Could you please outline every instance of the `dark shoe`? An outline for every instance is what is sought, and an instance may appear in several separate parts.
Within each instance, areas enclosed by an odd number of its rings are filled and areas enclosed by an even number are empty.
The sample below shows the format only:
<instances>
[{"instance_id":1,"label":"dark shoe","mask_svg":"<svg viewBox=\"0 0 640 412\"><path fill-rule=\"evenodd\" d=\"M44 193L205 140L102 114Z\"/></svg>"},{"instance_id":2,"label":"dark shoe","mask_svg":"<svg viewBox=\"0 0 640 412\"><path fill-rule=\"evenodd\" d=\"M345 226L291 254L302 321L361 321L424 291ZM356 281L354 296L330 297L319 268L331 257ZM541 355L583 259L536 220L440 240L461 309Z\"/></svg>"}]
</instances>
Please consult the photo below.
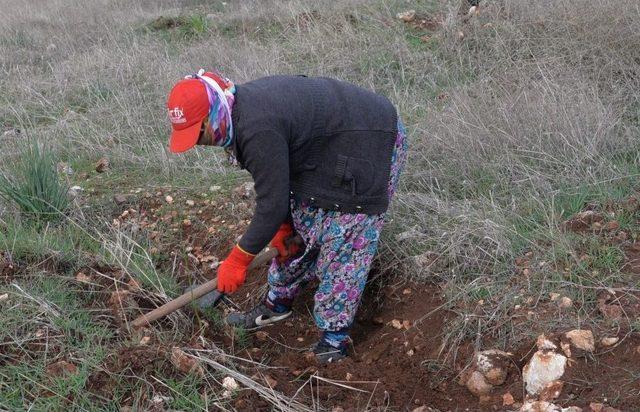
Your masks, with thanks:
<instances>
[{"instance_id":1,"label":"dark shoe","mask_svg":"<svg viewBox=\"0 0 640 412\"><path fill-rule=\"evenodd\" d=\"M346 348L342 349L333 347L329 345L323 341L319 341L313 346L312 351L315 355L317 360L320 364L325 364L329 363L336 362L347 357Z\"/></svg>"},{"instance_id":2,"label":"dark shoe","mask_svg":"<svg viewBox=\"0 0 640 412\"><path fill-rule=\"evenodd\" d=\"M229 314L227 318L227 323L232 326L237 327L242 327L246 329L254 329L287 319L292 313L291 309L285 312L279 313L271 310L262 302L249 311L242 313L238 312Z\"/></svg>"}]
</instances>

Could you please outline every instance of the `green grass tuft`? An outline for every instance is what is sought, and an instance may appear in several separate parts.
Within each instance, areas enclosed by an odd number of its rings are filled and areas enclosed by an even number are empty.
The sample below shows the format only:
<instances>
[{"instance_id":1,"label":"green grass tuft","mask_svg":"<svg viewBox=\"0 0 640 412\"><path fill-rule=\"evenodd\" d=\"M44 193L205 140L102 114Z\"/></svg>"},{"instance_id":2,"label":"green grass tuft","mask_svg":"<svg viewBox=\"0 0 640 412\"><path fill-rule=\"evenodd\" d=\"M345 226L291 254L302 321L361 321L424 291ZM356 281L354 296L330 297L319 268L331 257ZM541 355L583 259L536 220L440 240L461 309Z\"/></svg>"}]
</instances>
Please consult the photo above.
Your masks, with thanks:
<instances>
[{"instance_id":1,"label":"green grass tuft","mask_svg":"<svg viewBox=\"0 0 640 412\"><path fill-rule=\"evenodd\" d=\"M23 214L40 221L52 221L59 220L70 207L69 188L59 179L53 154L47 148L31 141L19 156L18 162L9 162L8 170L9 174L0 174L0 197L16 205Z\"/></svg>"}]
</instances>

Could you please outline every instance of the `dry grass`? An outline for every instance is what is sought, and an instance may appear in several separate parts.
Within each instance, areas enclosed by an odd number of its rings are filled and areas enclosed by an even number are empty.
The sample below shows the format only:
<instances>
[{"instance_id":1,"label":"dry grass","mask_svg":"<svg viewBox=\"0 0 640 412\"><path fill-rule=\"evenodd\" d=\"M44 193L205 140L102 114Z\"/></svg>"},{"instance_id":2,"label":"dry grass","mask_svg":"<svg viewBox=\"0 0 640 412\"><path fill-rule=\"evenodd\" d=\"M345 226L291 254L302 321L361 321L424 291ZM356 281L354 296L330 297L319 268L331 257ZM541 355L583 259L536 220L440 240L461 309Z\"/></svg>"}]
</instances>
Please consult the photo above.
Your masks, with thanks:
<instances>
[{"instance_id":1,"label":"dry grass","mask_svg":"<svg viewBox=\"0 0 640 412\"><path fill-rule=\"evenodd\" d=\"M635 0L490 0L480 16L463 23L457 1L343 0L263 0L218 2L178 1L28 1L19 3L0 0L0 126L7 130L20 129L21 135L6 133L0 137L0 158L8 162L18 151L23 134L52 144L59 158L79 171L89 169L100 156L109 156L115 172L108 178L130 187L170 184L187 188L195 178L198 188L213 176L224 179L247 178L225 169L223 159L201 149L184 156L170 156L165 147L168 131L164 107L166 95L174 81L200 67L217 68L238 82L273 73L298 73L339 77L386 94L397 104L411 134L411 156L383 249L384 259L403 262L409 277L441 283L450 298L447 305L460 315L446 334L453 342L484 335L502 338L504 345L525 338L524 331L503 323L507 312L522 295L540 295L557 286L557 274L541 271L525 282L514 273L513 258L532 250L548 259L568 255L576 244L558 229L559 223L589 202L635 194L640 168L639 145L640 89L640 8ZM123 268L157 277L146 251L125 233L105 234L101 242ZM434 16L444 24L424 43L417 32L396 20L395 13L411 8ZM579 283L561 283L588 305L584 289L608 286L583 277ZM182 28L154 30L148 25L159 17L186 16ZM469 321L473 303L485 299L489 308L482 317ZM159 281L150 293L164 295L164 284Z\"/></svg>"}]
</instances>

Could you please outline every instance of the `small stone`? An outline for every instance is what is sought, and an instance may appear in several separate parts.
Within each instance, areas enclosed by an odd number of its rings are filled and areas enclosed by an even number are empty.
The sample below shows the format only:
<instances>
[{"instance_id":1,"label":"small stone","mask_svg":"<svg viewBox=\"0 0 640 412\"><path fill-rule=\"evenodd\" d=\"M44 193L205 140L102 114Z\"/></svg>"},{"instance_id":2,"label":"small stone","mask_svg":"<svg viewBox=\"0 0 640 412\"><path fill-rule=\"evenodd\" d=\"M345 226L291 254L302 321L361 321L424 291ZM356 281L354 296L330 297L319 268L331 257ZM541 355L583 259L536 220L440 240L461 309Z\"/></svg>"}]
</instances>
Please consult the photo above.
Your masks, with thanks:
<instances>
[{"instance_id":1,"label":"small stone","mask_svg":"<svg viewBox=\"0 0 640 412\"><path fill-rule=\"evenodd\" d=\"M470 392L479 397L489 394L493 388L493 387L485 378L479 371L473 371L469 377L465 385Z\"/></svg>"},{"instance_id":2,"label":"small stone","mask_svg":"<svg viewBox=\"0 0 640 412\"><path fill-rule=\"evenodd\" d=\"M515 402L515 400L513 396L510 392L506 392L508 393L503 394L502 398L503 400L503 406L510 406L514 404Z\"/></svg>"},{"instance_id":3,"label":"small stone","mask_svg":"<svg viewBox=\"0 0 640 412\"><path fill-rule=\"evenodd\" d=\"M4 139L5 138L14 138L20 136L21 132L20 129L12 128L9 129L4 131L2 135Z\"/></svg>"},{"instance_id":4,"label":"small stone","mask_svg":"<svg viewBox=\"0 0 640 412\"><path fill-rule=\"evenodd\" d=\"M186 203L187 206L193 207L195 204L196 203L192 200L187 200Z\"/></svg>"},{"instance_id":5,"label":"small stone","mask_svg":"<svg viewBox=\"0 0 640 412\"><path fill-rule=\"evenodd\" d=\"M192 225L192 224L191 220L187 219L185 219L182 221L182 225L185 227L188 227Z\"/></svg>"},{"instance_id":6,"label":"small stone","mask_svg":"<svg viewBox=\"0 0 640 412\"><path fill-rule=\"evenodd\" d=\"M145 336L140 340L139 344L140 346L144 346L148 344L150 342L151 338L149 336Z\"/></svg>"},{"instance_id":7,"label":"small stone","mask_svg":"<svg viewBox=\"0 0 640 412\"><path fill-rule=\"evenodd\" d=\"M76 275L76 281L83 283L89 283L91 282L91 278L83 272L78 272Z\"/></svg>"},{"instance_id":8,"label":"small stone","mask_svg":"<svg viewBox=\"0 0 640 412\"><path fill-rule=\"evenodd\" d=\"M519 410L519 412L564 412L562 408L552 403L545 401L527 401Z\"/></svg>"},{"instance_id":9,"label":"small stone","mask_svg":"<svg viewBox=\"0 0 640 412\"><path fill-rule=\"evenodd\" d=\"M403 325L401 321L397 319L393 319L390 323L393 328L398 329L402 329L403 327Z\"/></svg>"},{"instance_id":10,"label":"small stone","mask_svg":"<svg viewBox=\"0 0 640 412\"><path fill-rule=\"evenodd\" d=\"M564 309L569 308L571 307L573 303L571 299L565 296L561 298L558 304L559 307Z\"/></svg>"},{"instance_id":11,"label":"small stone","mask_svg":"<svg viewBox=\"0 0 640 412\"><path fill-rule=\"evenodd\" d=\"M114 198L114 202L118 205L121 205L127 202L127 196L122 194L115 194L113 200Z\"/></svg>"},{"instance_id":12,"label":"small stone","mask_svg":"<svg viewBox=\"0 0 640 412\"><path fill-rule=\"evenodd\" d=\"M476 368L485 378L490 384L497 386L501 385L505 382L508 372L508 368L512 354L498 350L493 349L479 352L475 355L474 364Z\"/></svg>"},{"instance_id":13,"label":"small stone","mask_svg":"<svg viewBox=\"0 0 640 412\"><path fill-rule=\"evenodd\" d=\"M72 167L68 164L64 162L61 162L57 164L57 171L62 174L71 175L75 172L74 171Z\"/></svg>"},{"instance_id":14,"label":"small stone","mask_svg":"<svg viewBox=\"0 0 640 412\"><path fill-rule=\"evenodd\" d=\"M3 293L5 294L0 295L0 302L2 302L8 300L9 296L8 297L8 293Z\"/></svg>"},{"instance_id":15,"label":"small stone","mask_svg":"<svg viewBox=\"0 0 640 412\"><path fill-rule=\"evenodd\" d=\"M172 204L174 200L172 196L168 195L165 198L166 203L171 204Z\"/></svg>"},{"instance_id":16,"label":"small stone","mask_svg":"<svg viewBox=\"0 0 640 412\"><path fill-rule=\"evenodd\" d=\"M183 373L193 373L199 376L204 376L204 369L200 363L195 359L187 354L181 349L178 347L173 347L171 351L171 361L174 366Z\"/></svg>"},{"instance_id":17,"label":"small stone","mask_svg":"<svg viewBox=\"0 0 640 412\"><path fill-rule=\"evenodd\" d=\"M209 191L213 192L217 192L217 191L221 190L221 186L210 186Z\"/></svg>"},{"instance_id":18,"label":"small stone","mask_svg":"<svg viewBox=\"0 0 640 412\"><path fill-rule=\"evenodd\" d=\"M592 352L595 350L595 346L593 333L589 330L573 330L566 333L565 337L570 340L571 344L577 348L585 351Z\"/></svg>"},{"instance_id":19,"label":"small stone","mask_svg":"<svg viewBox=\"0 0 640 412\"><path fill-rule=\"evenodd\" d=\"M603 337L600 341L601 345L604 347L609 347L615 345L619 340L619 338L617 337Z\"/></svg>"},{"instance_id":20,"label":"small stone","mask_svg":"<svg viewBox=\"0 0 640 412\"><path fill-rule=\"evenodd\" d=\"M415 20L416 12L415 10L406 10L408 11L398 13L396 16L399 19L407 23L411 22Z\"/></svg>"},{"instance_id":21,"label":"small stone","mask_svg":"<svg viewBox=\"0 0 640 412\"><path fill-rule=\"evenodd\" d=\"M614 231L618 229L619 229L620 225L619 222L615 221L611 221L606 224L605 229L608 231Z\"/></svg>"},{"instance_id":22,"label":"small stone","mask_svg":"<svg viewBox=\"0 0 640 412\"><path fill-rule=\"evenodd\" d=\"M68 193L69 191L69 195L73 197L77 197L80 193L81 192L85 190L80 186L76 185L75 185L71 187L70 186Z\"/></svg>"},{"instance_id":23,"label":"small stone","mask_svg":"<svg viewBox=\"0 0 640 412\"><path fill-rule=\"evenodd\" d=\"M550 299L553 303L554 302L559 299L561 295L558 293L553 292L551 293L550 294Z\"/></svg>"},{"instance_id":24,"label":"small stone","mask_svg":"<svg viewBox=\"0 0 640 412\"><path fill-rule=\"evenodd\" d=\"M547 384L541 392L539 396L540 400L546 401L550 401L556 399L560 396L563 388L564 382L557 380Z\"/></svg>"},{"instance_id":25,"label":"small stone","mask_svg":"<svg viewBox=\"0 0 640 412\"><path fill-rule=\"evenodd\" d=\"M95 171L99 173L102 173L108 170L110 166L110 162L108 158L104 157L100 159L99 159L95 167Z\"/></svg>"},{"instance_id":26,"label":"small stone","mask_svg":"<svg viewBox=\"0 0 640 412\"><path fill-rule=\"evenodd\" d=\"M228 376L224 378L223 377L222 386L223 388L230 391L234 391L239 389L239 385L235 379L232 377Z\"/></svg>"}]
</instances>

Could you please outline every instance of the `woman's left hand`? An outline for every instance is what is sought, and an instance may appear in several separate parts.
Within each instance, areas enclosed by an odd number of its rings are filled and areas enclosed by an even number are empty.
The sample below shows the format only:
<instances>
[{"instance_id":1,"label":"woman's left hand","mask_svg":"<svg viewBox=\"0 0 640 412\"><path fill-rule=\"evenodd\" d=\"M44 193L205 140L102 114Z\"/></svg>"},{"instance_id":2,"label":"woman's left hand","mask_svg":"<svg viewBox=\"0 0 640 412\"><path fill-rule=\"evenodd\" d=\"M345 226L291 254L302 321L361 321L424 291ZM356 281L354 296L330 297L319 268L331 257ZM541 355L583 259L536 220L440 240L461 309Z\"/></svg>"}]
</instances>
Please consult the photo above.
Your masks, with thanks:
<instances>
[{"instance_id":1,"label":"woman's left hand","mask_svg":"<svg viewBox=\"0 0 640 412\"><path fill-rule=\"evenodd\" d=\"M299 252L300 248L298 244L294 242L290 242L294 234L293 228L291 224L287 222L282 224L274 237L270 243L270 246L275 248L279 251L278 261L281 263L290 257L295 255Z\"/></svg>"}]
</instances>

